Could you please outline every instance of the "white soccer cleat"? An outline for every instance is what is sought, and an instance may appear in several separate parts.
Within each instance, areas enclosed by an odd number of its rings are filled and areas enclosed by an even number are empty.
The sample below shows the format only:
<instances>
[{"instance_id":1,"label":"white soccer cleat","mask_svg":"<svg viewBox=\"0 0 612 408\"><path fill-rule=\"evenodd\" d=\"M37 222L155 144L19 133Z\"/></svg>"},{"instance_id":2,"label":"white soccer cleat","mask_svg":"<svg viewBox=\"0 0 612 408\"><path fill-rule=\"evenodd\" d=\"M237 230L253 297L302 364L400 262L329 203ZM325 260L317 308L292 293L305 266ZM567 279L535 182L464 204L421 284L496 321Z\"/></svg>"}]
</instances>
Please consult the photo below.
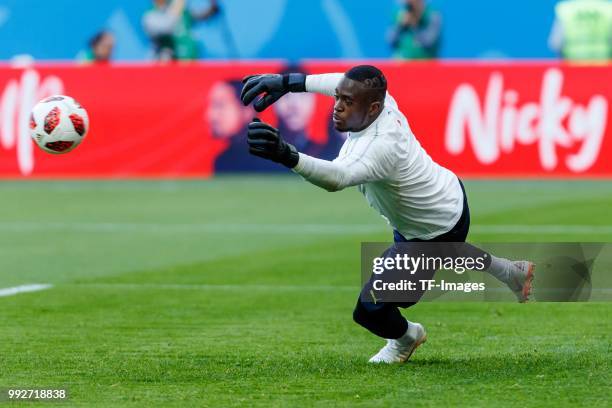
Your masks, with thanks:
<instances>
[{"instance_id":1,"label":"white soccer cleat","mask_svg":"<svg viewBox=\"0 0 612 408\"><path fill-rule=\"evenodd\" d=\"M510 265L508 286L515 294L519 302L523 303L529 300L531 292L535 269L535 264L528 261L513 261L511 267Z\"/></svg>"},{"instance_id":2,"label":"white soccer cleat","mask_svg":"<svg viewBox=\"0 0 612 408\"><path fill-rule=\"evenodd\" d=\"M407 361L413 353L415 349L426 341L426 333L424 327L418 323L409 323L409 327L405 335L398 339L387 339L387 344L375 355L368 361L371 363L384 363L388 364L403 363Z\"/></svg>"}]
</instances>

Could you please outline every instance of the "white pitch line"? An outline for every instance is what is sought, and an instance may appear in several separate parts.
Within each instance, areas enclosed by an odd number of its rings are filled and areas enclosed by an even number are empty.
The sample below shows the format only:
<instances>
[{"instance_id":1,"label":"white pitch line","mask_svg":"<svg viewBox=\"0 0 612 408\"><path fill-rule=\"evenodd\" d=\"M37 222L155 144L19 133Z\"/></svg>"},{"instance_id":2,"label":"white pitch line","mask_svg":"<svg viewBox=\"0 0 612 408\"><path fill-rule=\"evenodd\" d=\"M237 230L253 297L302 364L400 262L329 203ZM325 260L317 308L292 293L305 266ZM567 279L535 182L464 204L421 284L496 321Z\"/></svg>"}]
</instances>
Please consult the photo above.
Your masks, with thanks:
<instances>
[{"instance_id":1,"label":"white pitch line","mask_svg":"<svg viewBox=\"0 0 612 408\"><path fill-rule=\"evenodd\" d=\"M85 288L108 288L131 289L159 289L182 290L231 290L276 291L350 291L360 290L360 286L332 285L307 285L265 284L187 284L165 283L77 283L79 284L62 285Z\"/></svg>"},{"instance_id":2,"label":"white pitch line","mask_svg":"<svg viewBox=\"0 0 612 408\"><path fill-rule=\"evenodd\" d=\"M390 228L383 225L367 224L310 224L306 223L300 224L215 224L211 223L177 224L149 223L114 223L110 222L93 223L71 222L0 222L0 231L21 232L56 230L64 231L113 233L117 232L172 233L217 233L280 234L337 234L383 232Z\"/></svg>"},{"instance_id":3,"label":"white pitch line","mask_svg":"<svg viewBox=\"0 0 612 408\"><path fill-rule=\"evenodd\" d=\"M497 225L491 224L493 225L477 225L470 229L471 232L484 234L488 233L503 234L509 234L511 233L532 235L537 234L612 234L612 225Z\"/></svg>"},{"instance_id":4,"label":"white pitch line","mask_svg":"<svg viewBox=\"0 0 612 408\"><path fill-rule=\"evenodd\" d=\"M23 293L35 292L39 291L46 290L54 286L50 284L29 284L27 285L23 285L14 287L4 288L0 288L0 297L6 297L15 295Z\"/></svg>"},{"instance_id":5,"label":"white pitch line","mask_svg":"<svg viewBox=\"0 0 612 408\"><path fill-rule=\"evenodd\" d=\"M22 232L56 230L64 231L114 233L118 232L151 233L205 233L270 234L321 234L326 235L357 233L377 233L390 231L390 227L380 224L312 224L308 223L278 224L225 224L203 223L188 224L140 223L91 222L0 222L0 231ZM522 234L529 235L552 234L612 234L612 225L564 225L560 224L540 225L506 224L491 224L487 225L473 225L469 230L474 233L487 234Z\"/></svg>"},{"instance_id":6,"label":"white pitch line","mask_svg":"<svg viewBox=\"0 0 612 408\"><path fill-rule=\"evenodd\" d=\"M166 283L80 283L63 285L64 287L108 289L147 290L155 289L162 290L176 290L199 291L217 290L222 291L246 291L253 292L257 291L296 292L339 292L358 293L361 286L333 285L287 285L281 284L277 285L273 284L188 284ZM514 297L507 287L487 287L486 293L506 294L514 303ZM592 288L591 293L595 295L608 296L612 295L612 288ZM479 296L482 297L485 293L470 293L456 292L451 294L466 296L475 299ZM607 301L612 300L609 298L601 298L595 300Z\"/></svg>"}]
</instances>

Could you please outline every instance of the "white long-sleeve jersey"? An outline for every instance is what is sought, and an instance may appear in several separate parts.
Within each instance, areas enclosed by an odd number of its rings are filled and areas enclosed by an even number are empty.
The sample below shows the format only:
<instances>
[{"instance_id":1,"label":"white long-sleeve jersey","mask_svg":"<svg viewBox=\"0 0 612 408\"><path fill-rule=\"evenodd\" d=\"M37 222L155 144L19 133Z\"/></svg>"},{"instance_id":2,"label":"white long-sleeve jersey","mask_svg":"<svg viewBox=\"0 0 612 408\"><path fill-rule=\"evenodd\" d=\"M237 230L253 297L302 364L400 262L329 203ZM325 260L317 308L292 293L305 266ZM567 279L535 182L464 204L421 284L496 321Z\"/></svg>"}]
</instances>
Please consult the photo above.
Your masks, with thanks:
<instances>
[{"instance_id":1,"label":"white long-sleeve jersey","mask_svg":"<svg viewBox=\"0 0 612 408\"><path fill-rule=\"evenodd\" d=\"M350 186L357 186L370 205L384 217L390 225L408 239L417 238L427 240L450 231L460 218L463 207L463 195L458 179L454 173L434 162L417 141L404 115L400 112L394 99L387 92L382 113L369 127L359 132L349 132L337 158L332 161L322 160L300 153L298 165L293 170L310 182L329 191L337 191ZM306 90L332 96L343 74L325 74L321 75L309 75L306 80Z\"/></svg>"}]
</instances>

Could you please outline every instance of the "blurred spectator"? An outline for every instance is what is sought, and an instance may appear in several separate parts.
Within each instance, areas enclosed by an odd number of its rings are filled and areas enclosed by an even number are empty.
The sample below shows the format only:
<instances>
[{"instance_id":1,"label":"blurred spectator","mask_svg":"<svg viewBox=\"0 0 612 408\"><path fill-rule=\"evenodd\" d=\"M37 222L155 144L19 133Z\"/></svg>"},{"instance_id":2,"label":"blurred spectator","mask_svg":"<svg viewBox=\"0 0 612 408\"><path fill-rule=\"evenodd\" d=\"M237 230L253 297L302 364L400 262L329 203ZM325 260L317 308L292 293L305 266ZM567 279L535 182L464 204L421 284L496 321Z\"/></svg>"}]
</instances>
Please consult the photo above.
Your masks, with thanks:
<instances>
[{"instance_id":1,"label":"blurred spectator","mask_svg":"<svg viewBox=\"0 0 612 408\"><path fill-rule=\"evenodd\" d=\"M196 22L207 20L217 14L219 10L216 0L211 0L208 8L201 11L187 10L185 0L153 0L153 8L146 12L143 17L143 28L152 41L156 58L160 60L194 60L199 57L198 44L191 31L192 26Z\"/></svg>"},{"instance_id":2,"label":"blurred spectator","mask_svg":"<svg viewBox=\"0 0 612 408\"><path fill-rule=\"evenodd\" d=\"M290 93L285 95L274 104L273 107L279 120L278 127L285 140L295 146L300 151L312 155L311 149L312 145L308 131L308 127L311 119L314 113L316 96L311 93Z\"/></svg>"},{"instance_id":3,"label":"blurred spectator","mask_svg":"<svg viewBox=\"0 0 612 408\"><path fill-rule=\"evenodd\" d=\"M211 89L208 96L208 103L205 115L212 134L216 138L227 141L227 147L215 160L215 170L223 172L280 171L279 167L275 163L262 160L253 155L249 154L246 139L246 129L249 123L256 114L252 106L244 106L239 98L242 87L242 81L236 80L234 81L221 81L214 84Z\"/></svg>"},{"instance_id":4,"label":"blurred spectator","mask_svg":"<svg viewBox=\"0 0 612 408\"><path fill-rule=\"evenodd\" d=\"M336 158L343 143L344 143L345 137L336 131L330 116L331 127L328 131L327 142L323 144L313 141L320 138L315 138L311 131L311 123L315 115L316 105L316 94L305 92L303 93L289 93L285 95L276 102L273 107L278 119L278 128L285 141L294 145L301 152L319 158L329 160ZM301 66L292 64L284 68L279 74L286 74L305 71Z\"/></svg>"},{"instance_id":5,"label":"blurred spectator","mask_svg":"<svg viewBox=\"0 0 612 408\"><path fill-rule=\"evenodd\" d=\"M391 46L394 51L394 57L404 59L430 59L437 58L438 54L441 34L441 27L442 23L440 14L425 3L425 0L402 0L402 5L397 14L395 24L391 31L389 41Z\"/></svg>"},{"instance_id":6,"label":"blurred spectator","mask_svg":"<svg viewBox=\"0 0 612 408\"><path fill-rule=\"evenodd\" d=\"M88 48L85 52L79 59L86 63L103 64L107 64L111 61L115 42L113 34L107 31L101 31L94 35L89 41Z\"/></svg>"},{"instance_id":7,"label":"blurred spectator","mask_svg":"<svg viewBox=\"0 0 612 408\"><path fill-rule=\"evenodd\" d=\"M608 0L566 0L558 2L555 8L555 18L549 39L549 45L552 50L558 53L564 59L577 61L582 60L600 61L612 59L612 2Z\"/></svg>"},{"instance_id":8,"label":"blurred spectator","mask_svg":"<svg viewBox=\"0 0 612 408\"><path fill-rule=\"evenodd\" d=\"M340 134L331 126L328 130L328 136L325 144L314 142L311 134L309 134L309 128L315 112L316 99L316 95L311 93L288 93L276 102L273 106L278 118L278 128L284 139L295 146L301 152L319 158L329 160L336 158L345 139L344 135ZM297 72L300 70L294 70L290 72Z\"/></svg>"},{"instance_id":9,"label":"blurred spectator","mask_svg":"<svg viewBox=\"0 0 612 408\"><path fill-rule=\"evenodd\" d=\"M239 97L242 86L241 81L236 80L234 81L224 81L216 82L211 88L208 96L209 100L206 117L211 129L213 136L220 139L231 139L240 134L246 135L246 127L255 115L255 112L252 106L244 106L240 101Z\"/></svg>"}]
</instances>

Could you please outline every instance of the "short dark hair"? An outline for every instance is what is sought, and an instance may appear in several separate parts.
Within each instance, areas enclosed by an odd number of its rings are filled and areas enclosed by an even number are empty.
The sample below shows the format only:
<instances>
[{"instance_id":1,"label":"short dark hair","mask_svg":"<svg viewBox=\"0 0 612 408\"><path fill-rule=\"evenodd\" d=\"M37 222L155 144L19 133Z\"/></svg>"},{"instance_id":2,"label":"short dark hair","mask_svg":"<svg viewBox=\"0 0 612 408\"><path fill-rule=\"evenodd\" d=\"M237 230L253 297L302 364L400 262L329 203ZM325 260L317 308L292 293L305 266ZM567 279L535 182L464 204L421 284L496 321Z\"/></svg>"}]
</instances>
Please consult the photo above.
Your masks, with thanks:
<instances>
[{"instance_id":1,"label":"short dark hair","mask_svg":"<svg viewBox=\"0 0 612 408\"><path fill-rule=\"evenodd\" d=\"M105 36L112 34L108 31L103 30L98 32L90 38L89 42L88 43L91 48L95 48L102 40Z\"/></svg>"},{"instance_id":2,"label":"short dark hair","mask_svg":"<svg viewBox=\"0 0 612 408\"><path fill-rule=\"evenodd\" d=\"M348 70L344 75L349 79L362 83L366 89L372 90L375 100L384 101L387 89L387 82L383 73L377 68L371 65L358 65Z\"/></svg>"}]
</instances>

